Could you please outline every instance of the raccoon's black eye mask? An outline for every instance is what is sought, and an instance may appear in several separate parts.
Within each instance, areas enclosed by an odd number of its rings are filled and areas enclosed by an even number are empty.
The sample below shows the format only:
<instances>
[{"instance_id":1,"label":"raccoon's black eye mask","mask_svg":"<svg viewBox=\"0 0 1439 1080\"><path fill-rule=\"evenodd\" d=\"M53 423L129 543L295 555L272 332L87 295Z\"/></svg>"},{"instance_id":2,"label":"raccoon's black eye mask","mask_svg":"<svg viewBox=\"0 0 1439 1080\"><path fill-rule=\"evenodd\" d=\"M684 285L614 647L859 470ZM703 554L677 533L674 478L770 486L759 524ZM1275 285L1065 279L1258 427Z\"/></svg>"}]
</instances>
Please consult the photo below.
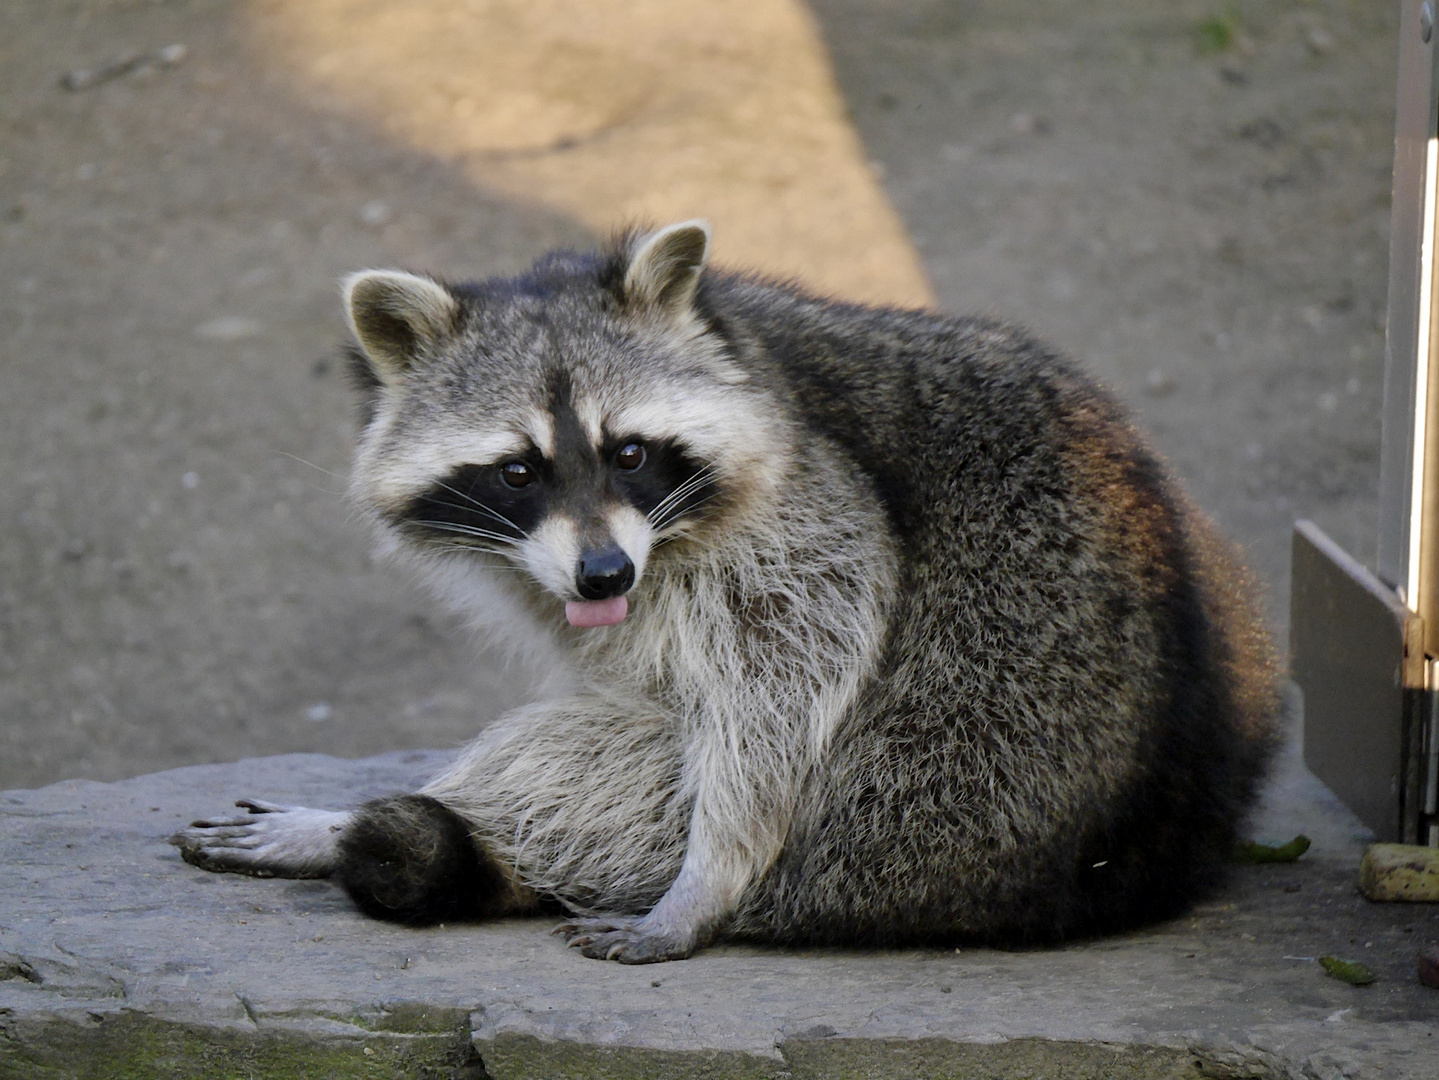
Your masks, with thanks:
<instances>
[{"instance_id":1,"label":"raccoon's black eye mask","mask_svg":"<svg viewBox=\"0 0 1439 1080\"><path fill-rule=\"evenodd\" d=\"M513 460L505 462L498 466L502 480L510 488L519 489L527 486L539 479L537 471L524 460ZM635 472L644 466L647 460L647 453L643 443L636 441L627 441L614 454L612 460L617 468L626 472Z\"/></svg>"},{"instance_id":2,"label":"raccoon's black eye mask","mask_svg":"<svg viewBox=\"0 0 1439 1080\"><path fill-rule=\"evenodd\" d=\"M523 540L542 519L546 510L540 471L528 462L513 460L497 465L468 464L459 466L411 500L398 515L397 523L433 533L444 534L446 539L459 543L469 540L480 546L495 543L514 545Z\"/></svg>"},{"instance_id":3,"label":"raccoon's black eye mask","mask_svg":"<svg viewBox=\"0 0 1439 1080\"><path fill-rule=\"evenodd\" d=\"M683 444L673 439L643 441L632 437L614 441L606 456L615 466L609 480L619 494L649 520L651 527L658 532L682 519L699 516L718 495L720 490L714 470Z\"/></svg>"},{"instance_id":4,"label":"raccoon's black eye mask","mask_svg":"<svg viewBox=\"0 0 1439 1080\"><path fill-rule=\"evenodd\" d=\"M593 505L616 499L627 502L648 519L656 532L706 512L721 491L714 470L676 440L645 441L632 436L608 441L597 460L553 462L544 458L514 458L494 464L462 464L415 498L397 516L396 523L439 534L456 543L470 541L479 546L496 543L514 544L524 539L550 513L568 505Z\"/></svg>"}]
</instances>

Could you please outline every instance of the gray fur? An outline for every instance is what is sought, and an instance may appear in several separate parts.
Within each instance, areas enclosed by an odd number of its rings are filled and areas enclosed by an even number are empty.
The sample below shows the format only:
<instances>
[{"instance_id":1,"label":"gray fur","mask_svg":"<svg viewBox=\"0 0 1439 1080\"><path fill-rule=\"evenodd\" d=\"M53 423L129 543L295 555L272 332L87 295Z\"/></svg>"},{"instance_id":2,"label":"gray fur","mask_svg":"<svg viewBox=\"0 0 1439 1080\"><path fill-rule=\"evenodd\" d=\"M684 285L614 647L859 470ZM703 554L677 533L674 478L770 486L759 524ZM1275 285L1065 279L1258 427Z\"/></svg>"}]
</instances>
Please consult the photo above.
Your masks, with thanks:
<instances>
[{"instance_id":1,"label":"gray fur","mask_svg":"<svg viewBox=\"0 0 1439 1080\"><path fill-rule=\"evenodd\" d=\"M519 279L443 287L456 306L445 330L430 292L412 318L396 310L395 277L358 275L349 286L355 327L376 325L366 297L382 296L382 314L428 333L415 355L395 361L392 335L359 341L381 384L358 449L352 491L386 550L417 566L439 594L518 654L538 657L551 691L485 730L454 767L421 790L467 820L478 848L507 874L507 911L554 898L580 917L560 929L587 955L637 962L684 957L721 934L772 942L1044 941L1117 929L1175 913L1215 880L1275 737L1276 663L1246 576L1103 390L1022 332L990 321L840 304L755 278L701 271L708 231L687 223L624 239L600 256L553 254ZM478 507L469 523L427 520L454 510L438 482L462 465L494 469L515 458L560 464L531 527ZM637 566L623 623L583 631L565 623L577 550L597 542L617 543ZM632 436L655 449L673 440L699 468L666 505L704 485L704 497L675 516L618 486L604 447Z\"/></svg>"}]
</instances>

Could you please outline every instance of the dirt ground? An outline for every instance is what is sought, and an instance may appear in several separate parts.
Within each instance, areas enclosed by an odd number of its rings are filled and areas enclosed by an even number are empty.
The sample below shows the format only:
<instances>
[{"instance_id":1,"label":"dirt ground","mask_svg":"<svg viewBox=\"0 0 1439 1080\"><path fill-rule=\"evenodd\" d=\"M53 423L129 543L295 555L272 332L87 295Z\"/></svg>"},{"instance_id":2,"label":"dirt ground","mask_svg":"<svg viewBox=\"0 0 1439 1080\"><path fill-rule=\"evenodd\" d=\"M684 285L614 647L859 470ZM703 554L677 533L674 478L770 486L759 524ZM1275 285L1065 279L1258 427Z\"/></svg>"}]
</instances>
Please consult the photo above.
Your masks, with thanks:
<instances>
[{"instance_id":1,"label":"dirt ground","mask_svg":"<svg viewBox=\"0 0 1439 1080\"><path fill-rule=\"evenodd\" d=\"M554 244L585 244L631 215L714 216L722 257L802 275L848 295L935 301L947 311L996 313L1033 326L1122 392L1201 503L1245 546L1283 631L1292 519L1310 516L1361 559L1373 559L1398 4L1373 0L1033 0L810 0L808 6L713 4L702 26L658 0L598 5L592 27L549 0L543 24L522 0L415 0L403 9L435 15L447 48L362 21L387 8L348 0L16 0L0 8L0 789L71 777L116 778L176 765L306 749L348 756L461 742L521 691L397 571L373 564L342 499L353 404L333 356L343 333L334 281L360 266L398 265L467 277L514 271ZM136 53L146 57L121 74L103 66Z\"/></svg>"}]
</instances>

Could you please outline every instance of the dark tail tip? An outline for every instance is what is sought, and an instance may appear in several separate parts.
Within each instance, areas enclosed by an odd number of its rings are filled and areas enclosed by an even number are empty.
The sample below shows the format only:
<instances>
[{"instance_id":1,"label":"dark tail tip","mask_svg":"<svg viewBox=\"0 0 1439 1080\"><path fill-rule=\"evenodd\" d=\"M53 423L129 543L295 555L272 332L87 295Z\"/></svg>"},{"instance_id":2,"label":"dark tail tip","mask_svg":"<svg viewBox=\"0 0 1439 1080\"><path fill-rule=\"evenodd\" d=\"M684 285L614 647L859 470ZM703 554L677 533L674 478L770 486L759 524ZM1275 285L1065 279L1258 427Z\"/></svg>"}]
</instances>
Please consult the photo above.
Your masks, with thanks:
<instances>
[{"instance_id":1,"label":"dark tail tip","mask_svg":"<svg viewBox=\"0 0 1439 1080\"><path fill-rule=\"evenodd\" d=\"M358 808L340 843L340 861L335 876L361 910L372 917L414 925L478 918L499 913L508 888L501 871L472 840L468 823L448 807L431 797L411 794L372 801Z\"/></svg>"}]
</instances>

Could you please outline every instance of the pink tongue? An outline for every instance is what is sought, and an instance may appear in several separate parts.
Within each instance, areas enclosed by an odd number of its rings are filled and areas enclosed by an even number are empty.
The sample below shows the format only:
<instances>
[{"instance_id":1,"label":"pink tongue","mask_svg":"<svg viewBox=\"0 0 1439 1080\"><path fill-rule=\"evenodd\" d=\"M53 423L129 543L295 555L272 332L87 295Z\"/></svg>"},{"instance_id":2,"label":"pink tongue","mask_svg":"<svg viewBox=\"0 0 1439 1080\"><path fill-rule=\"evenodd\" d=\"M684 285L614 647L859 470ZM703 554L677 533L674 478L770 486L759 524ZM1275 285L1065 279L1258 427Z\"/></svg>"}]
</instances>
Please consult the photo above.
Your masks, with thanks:
<instances>
[{"instance_id":1,"label":"pink tongue","mask_svg":"<svg viewBox=\"0 0 1439 1080\"><path fill-rule=\"evenodd\" d=\"M620 623L627 615L628 601L626 596L622 595L608 599L597 601L567 601L565 608L566 616L572 626L585 628L614 625Z\"/></svg>"}]
</instances>

